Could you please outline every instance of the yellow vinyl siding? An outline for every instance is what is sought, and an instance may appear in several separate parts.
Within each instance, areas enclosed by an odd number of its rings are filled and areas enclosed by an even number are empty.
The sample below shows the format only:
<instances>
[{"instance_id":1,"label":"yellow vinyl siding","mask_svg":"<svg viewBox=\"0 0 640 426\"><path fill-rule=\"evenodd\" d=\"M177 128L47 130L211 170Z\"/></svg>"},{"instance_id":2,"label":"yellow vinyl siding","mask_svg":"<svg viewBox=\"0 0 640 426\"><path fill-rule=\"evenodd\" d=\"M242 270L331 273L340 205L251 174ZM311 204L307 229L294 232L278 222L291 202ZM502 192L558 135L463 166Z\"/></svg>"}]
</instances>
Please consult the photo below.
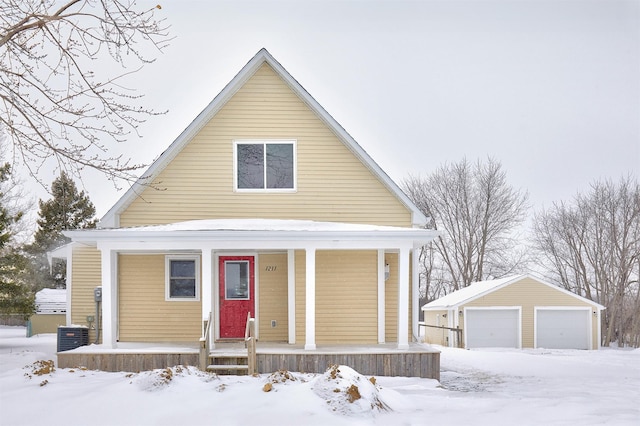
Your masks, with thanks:
<instances>
[{"instance_id":1,"label":"yellow vinyl siding","mask_svg":"<svg viewBox=\"0 0 640 426\"><path fill-rule=\"evenodd\" d=\"M377 251L355 251L339 252L317 251L316 257L316 343L342 343L369 344L377 342Z\"/></svg>"},{"instance_id":2,"label":"yellow vinyl siding","mask_svg":"<svg viewBox=\"0 0 640 426\"><path fill-rule=\"evenodd\" d=\"M448 339L449 331L445 329L441 329L432 327L424 327L424 343L435 344L444 346L448 346ZM440 310L436 311L424 311L424 321L426 325L448 327L447 311L445 310Z\"/></svg>"},{"instance_id":3,"label":"yellow vinyl siding","mask_svg":"<svg viewBox=\"0 0 640 426\"><path fill-rule=\"evenodd\" d=\"M591 307L593 306L577 298L532 279L526 278L501 289L492 292L465 305L463 307L496 306L522 306L522 348L534 348L534 307L560 306L571 307ZM592 314L592 345L597 349L597 321ZM460 326L464 326L462 320Z\"/></svg>"},{"instance_id":4,"label":"yellow vinyl siding","mask_svg":"<svg viewBox=\"0 0 640 426\"><path fill-rule=\"evenodd\" d=\"M385 281L385 342L397 342L398 320L398 254L385 254L385 263L389 265L389 279Z\"/></svg>"},{"instance_id":5,"label":"yellow vinyl siding","mask_svg":"<svg viewBox=\"0 0 640 426\"><path fill-rule=\"evenodd\" d=\"M66 314L33 314L29 319L31 336L44 333L56 333L59 326L66 326Z\"/></svg>"},{"instance_id":6,"label":"yellow vinyl siding","mask_svg":"<svg viewBox=\"0 0 640 426\"><path fill-rule=\"evenodd\" d=\"M268 65L264 64L209 122L199 132L158 176L162 192L149 187L121 214L120 225L125 226L168 223L187 220L217 218L252 218L311 219L315 220L402 226L411 226L411 213L329 129ZM247 193L235 192L233 186L233 141L244 139L296 139L297 161L297 191L293 193Z\"/></svg>"},{"instance_id":7,"label":"yellow vinyl siding","mask_svg":"<svg viewBox=\"0 0 640 426\"><path fill-rule=\"evenodd\" d=\"M165 255L126 255L120 254L118 258L119 268L119 340L123 342L197 342L201 335L201 301L165 301Z\"/></svg>"},{"instance_id":8,"label":"yellow vinyl siding","mask_svg":"<svg viewBox=\"0 0 640 426\"><path fill-rule=\"evenodd\" d=\"M377 343L377 251L316 251L316 344L344 343L369 344ZM296 342L305 343L305 251L296 251Z\"/></svg>"},{"instance_id":9,"label":"yellow vinyl siding","mask_svg":"<svg viewBox=\"0 0 640 426\"><path fill-rule=\"evenodd\" d=\"M397 342L398 337L398 254L388 253L385 256L385 261L390 267L390 274L389 278L385 283L385 342ZM409 294L408 325L409 341L412 341L412 306L411 299L412 293L411 289L413 277L409 276ZM410 256L409 271L411 271L412 260Z\"/></svg>"},{"instance_id":10,"label":"yellow vinyl siding","mask_svg":"<svg viewBox=\"0 0 640 426\"><path fill-rule=\"evenodd\" d=\"M316 252L316 344L347 343L369 344L377 343L377 296L377 251L320 251ZM390 278L385 283L385 324L386 342L397 342L397 314L398 310L397 259L397 254L387 254L385 258L390 267ZM306 292L305 283L305 251L295 251L296 306L296 342L303 344L305 340L305 306ZM411 342L411 304L409 310L409 339Z\"/></svg>"},{"instance_id":11,"label":"yellow vinyl siding","mask_svg":"<svg viewBox=\"0 0 640 426\"><path fill-rule=\"evenodd\" d=\"M73 325L81 325L88 326L87 316L96 316L96 303L94 300L94 288L101 286L101 253L96 249L91 247L75 245L72 250L71 295L71 303L71 321ZM89 335L89 341L94 343L96 336L95 330L90 330Z\"/></svg>"},{"instance_id":12,"label":"yellow vinyl siding","mask_svg":"<svg viewBox=\"0 0 640 426\"><path fill-rule=\"evenodd\" d=\"M255 266L260 269L256 272L259 284L259 308L258 312L259 316L259 340L266 342L282 342L288 340L288 287L287 264L287 253L279 253L277 254L259 254L259 260ZM276 327L272 327L272 320L276 320Z\"/></svg>"}]
</instances>

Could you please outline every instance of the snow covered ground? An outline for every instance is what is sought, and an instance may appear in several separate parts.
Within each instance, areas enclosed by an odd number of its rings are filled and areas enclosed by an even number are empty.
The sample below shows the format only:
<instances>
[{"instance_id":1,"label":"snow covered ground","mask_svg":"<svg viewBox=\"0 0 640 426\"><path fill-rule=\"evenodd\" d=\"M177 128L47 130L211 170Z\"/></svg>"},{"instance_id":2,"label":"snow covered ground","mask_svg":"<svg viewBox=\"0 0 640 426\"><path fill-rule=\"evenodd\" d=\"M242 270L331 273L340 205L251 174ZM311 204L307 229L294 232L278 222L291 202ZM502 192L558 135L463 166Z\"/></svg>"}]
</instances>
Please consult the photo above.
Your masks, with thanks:
<instances>
[{"instance_id":1,"label":"snow covered ground","mask_svg":"<svg viewBox=\"0 0 640 426\"><path fill-rule=\"evenodd\" d=\"M0 326L0 425L248 425L422 425L426 424L475 425L640 425L640 350L603 349L598 351L548 350L465 350L442 348L441 382L427 379L392 377L365 378L346 366L318 375L283 372L256 377L220 376L204 373L192 368L176 368L139 373L109 373L76 369L51 369L46 360L55 359L56 335L42 335L25 338L25 328Z\"/></svg>"}]
</instances>

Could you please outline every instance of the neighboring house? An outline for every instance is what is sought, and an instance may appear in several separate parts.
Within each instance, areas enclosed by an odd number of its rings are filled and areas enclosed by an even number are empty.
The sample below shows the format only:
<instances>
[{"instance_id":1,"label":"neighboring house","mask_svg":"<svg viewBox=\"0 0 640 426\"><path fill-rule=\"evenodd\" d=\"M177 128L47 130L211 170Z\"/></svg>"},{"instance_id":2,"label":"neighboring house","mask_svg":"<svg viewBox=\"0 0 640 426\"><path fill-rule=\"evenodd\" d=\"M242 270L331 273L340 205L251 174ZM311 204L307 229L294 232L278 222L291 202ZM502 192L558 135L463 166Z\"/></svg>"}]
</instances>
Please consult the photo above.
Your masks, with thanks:
<instances>
[{"instance_id":1,"label":"neighboring house","mask_svg":"<svg viewBox=\"0 0 640 426\"><path fill-rule=\"evenodd\" d=\"M411 262L414 249L433 239L436 232L422 229L427 219L380 167L266 50L260 50L151 166L144 175L156 188L136 183L102 218L97 229L64 232L73 242L66 250L70 298L69 324L87 325L86 317L95 313L94 288L102 286L102 345L114 348L124 342L197 343L211 319L212 343L244 337L247 313L256 318L258 341L302 344L307 351L326 344L366 344L392 343L405 350L418 334L418 279L416 263Z\"/></svg>"},{"instance_id":2,"label":"neighboring house","mask_svg":"<svg viewBox=\"0 0 640 426\"><path fill-rule=\"evenodd\" d=\"M28 337L39 334L48 333L56 333L59 326L66 326L67 297L67 293L66 289L52 289L46 288L37 292L35 296L36 312L30 318L28 323L27 332Z\"/></svg>"},{"instance_id":3,"label":"neighboring house","mask_svg":"<svg viewBox=\"0 0 640 426\"><path fill-rule=\"evenodd\" d=\"M561 288L527 275L520 275L489 281L477 282L424 305L425 342L447 346L462 346L466 348L493 347L528 348L547 348L598 349L600 345L601 329L601 311L606 307Z\"/></svg>"}]
</instances>

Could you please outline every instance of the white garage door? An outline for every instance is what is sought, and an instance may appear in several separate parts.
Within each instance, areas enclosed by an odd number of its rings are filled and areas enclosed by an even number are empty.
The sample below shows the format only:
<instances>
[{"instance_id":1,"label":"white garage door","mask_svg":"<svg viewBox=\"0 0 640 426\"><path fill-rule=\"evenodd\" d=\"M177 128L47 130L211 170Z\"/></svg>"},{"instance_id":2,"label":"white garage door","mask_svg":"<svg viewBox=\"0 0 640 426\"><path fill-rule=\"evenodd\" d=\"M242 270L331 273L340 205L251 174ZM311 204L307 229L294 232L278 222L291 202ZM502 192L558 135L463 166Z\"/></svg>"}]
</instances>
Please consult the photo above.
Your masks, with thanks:
<instances>
[{"instance_id":1,"label":"white garage door","mask_svg":"<svg viewBox=\"0 0 640 426\"><path fill-rule=\"evenodd\" d=\"M536 330L537 336L536 343L536 347L542 348L563 349L589 349L590 318L591 310L589 309L572 310L564 309L536 309Z\"/></svg>"},{"instance_id":2,"label":"white garage door","mask_svg":"<svg viewBox=\"0 0 640 426\"><path fill-rule=\"evenodd\" d=\"M466 346L468 348L493 347L519 348L519 309L509 309L465 309L465 318Z\"/></svg>"}]
</instances>

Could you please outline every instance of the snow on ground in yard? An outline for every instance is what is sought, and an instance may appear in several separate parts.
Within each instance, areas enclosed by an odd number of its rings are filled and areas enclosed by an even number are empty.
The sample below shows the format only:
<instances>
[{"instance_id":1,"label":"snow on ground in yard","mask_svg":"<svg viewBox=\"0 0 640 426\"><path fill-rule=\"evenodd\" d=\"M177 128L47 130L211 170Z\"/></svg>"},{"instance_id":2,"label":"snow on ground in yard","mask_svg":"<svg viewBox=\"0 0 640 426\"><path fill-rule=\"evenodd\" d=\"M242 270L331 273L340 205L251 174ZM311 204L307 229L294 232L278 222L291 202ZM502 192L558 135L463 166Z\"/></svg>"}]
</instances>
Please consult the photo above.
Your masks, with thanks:
<instances>
[{"instance_id":1,"label":"snow on ground in yard","mask_svg":"<svg viewBox=\"0 0 640 426\"><path fill-rule=\"evenodd\" d=\"M441 348L441 382L429 379L394 377L365 377L345 366L319 374L280 372L253 377L241 376L219 376L184 367L140 373L110 373L77 369L50 369L45 360L55 360L56 335L50 334L26 338L24 327L0 327L0 425L211 425L422 425L427 424L476 425L640 425L640 350L604 349L597 351L551 350L466 350Z\"/></svg>"}]
</instances>

